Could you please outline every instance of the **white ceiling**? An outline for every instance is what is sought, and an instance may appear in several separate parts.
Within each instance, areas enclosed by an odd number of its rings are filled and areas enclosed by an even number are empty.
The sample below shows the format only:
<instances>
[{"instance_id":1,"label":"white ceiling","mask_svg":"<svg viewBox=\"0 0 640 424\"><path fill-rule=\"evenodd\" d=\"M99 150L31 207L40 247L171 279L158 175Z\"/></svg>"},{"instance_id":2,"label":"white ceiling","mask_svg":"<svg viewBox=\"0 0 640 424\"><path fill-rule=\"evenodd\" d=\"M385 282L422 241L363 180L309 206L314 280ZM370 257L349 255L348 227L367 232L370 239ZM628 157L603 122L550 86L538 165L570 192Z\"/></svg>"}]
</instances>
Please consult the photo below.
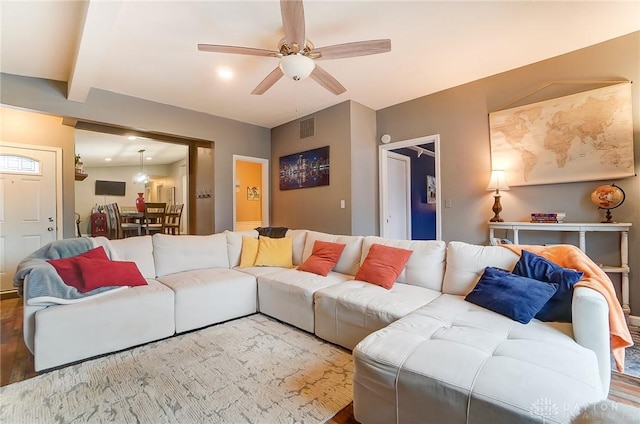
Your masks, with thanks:
<instances>
[{"instance_id":1,"label":"white ceiling","mask_svg":"<svg viewBox=\"0 0 640 424\"><path fill-rule=\"evenodd\" d=\"M310 79L296 82L283 78L262 96L250 95L251 91L279 63L276 58L242 56L197 51L197 43L220 44L275 49L283 34L279 3L271 0L255 1L13 1L1 0L1 72L69 82L69 99L84 102L92 87L272 128L310 113L350 99L376 110L640 30L640 1L445 1L305 1L306 35L317 47L348 42L384 38L391 38L392 52L364 57L323 61L322 66L347 88L346 93L336 97ZM236 76L230 81L220 79L216 72L223 67L231 69Z\"/></svg>"},{"instance_id":2,"label":"white ceiling","mask_svg":"<svg viewBox=\"0 0 640 424\"><path fill-rule=\"evenodd\" d=\"M85 167L130 166L140 166L140 150L144 150L142 157L144 166L170 164L186 158L188 154L188 146L162 142L156 140L138 137L132 140L125 136L121 136L84 130L75 129L75 153L80 155Z\"/></svg>"}]
</instances>

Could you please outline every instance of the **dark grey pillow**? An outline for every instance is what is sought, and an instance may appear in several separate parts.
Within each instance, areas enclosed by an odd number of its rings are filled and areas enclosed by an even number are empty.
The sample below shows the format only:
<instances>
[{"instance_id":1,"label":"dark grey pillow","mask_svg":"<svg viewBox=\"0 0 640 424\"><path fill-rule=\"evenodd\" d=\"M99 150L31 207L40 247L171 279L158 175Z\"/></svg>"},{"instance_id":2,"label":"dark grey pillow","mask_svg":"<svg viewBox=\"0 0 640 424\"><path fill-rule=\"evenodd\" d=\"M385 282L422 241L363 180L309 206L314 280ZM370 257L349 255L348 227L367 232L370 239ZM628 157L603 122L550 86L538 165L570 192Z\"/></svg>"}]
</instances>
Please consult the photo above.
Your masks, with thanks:
<instances>
[{"instance_id":1,"label":"dark grey pillow","mask_svg":"<svg viewBox=\"0 0 640 424\"><path fill-rule=\"evenodd\" d=\"M273 238L284 238L288 230L288 227L258 227L254 229L260 234L258 235Z\"/></svg>"}]
</instances>

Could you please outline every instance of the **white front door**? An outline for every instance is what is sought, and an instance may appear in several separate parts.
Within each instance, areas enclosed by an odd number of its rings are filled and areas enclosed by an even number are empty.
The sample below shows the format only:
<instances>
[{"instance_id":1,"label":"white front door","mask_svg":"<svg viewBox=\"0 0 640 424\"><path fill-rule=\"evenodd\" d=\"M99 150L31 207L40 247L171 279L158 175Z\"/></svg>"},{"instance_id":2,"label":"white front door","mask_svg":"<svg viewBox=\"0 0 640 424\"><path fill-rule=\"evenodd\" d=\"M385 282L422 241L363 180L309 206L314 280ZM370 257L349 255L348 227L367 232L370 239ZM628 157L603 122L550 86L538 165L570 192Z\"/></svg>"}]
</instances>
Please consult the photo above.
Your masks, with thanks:
<instances>
[{"instance_id":1,"label":"white front door","mask_svg":"<svg viewBox=\"0 0 640 424\"><path fill-rule=\"evenodd\" d=\"M410 158L393 152L388 152L387 161L387 180L388 184L387 199L387 205L386 228L385 237L396 239L411 240L410 199Z\"/></svg>"},{"instance_id":2,"label":"white front door","mask_svg":"<svg viewBox=\"0 0 640 424\"><path fill-rule=\"evenodd\" d=\"M13 290L13 278L18 264L26 256L45 244L57 239L56 189L57 173L57 164L56 151L7 146L3 144L0 148L0 292Z\"/></svg>"}]
</instances>

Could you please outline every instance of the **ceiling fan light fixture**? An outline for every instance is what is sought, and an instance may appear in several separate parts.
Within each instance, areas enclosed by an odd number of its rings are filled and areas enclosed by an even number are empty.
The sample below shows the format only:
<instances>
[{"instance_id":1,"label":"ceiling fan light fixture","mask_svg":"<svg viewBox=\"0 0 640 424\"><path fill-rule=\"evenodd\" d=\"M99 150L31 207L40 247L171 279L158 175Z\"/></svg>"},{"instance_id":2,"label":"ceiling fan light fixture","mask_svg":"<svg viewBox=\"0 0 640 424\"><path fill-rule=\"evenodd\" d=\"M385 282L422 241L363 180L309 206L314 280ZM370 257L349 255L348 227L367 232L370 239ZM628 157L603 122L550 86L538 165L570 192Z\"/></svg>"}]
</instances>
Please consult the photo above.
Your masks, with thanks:
<instances>
[{"instance_id":1,"label":"ceiling fan light fixture","mask_svg":"<svg viewBox=\"0 0 640 424\"><path fill-rule=\"evenodd\" d=\"M301 80L307 78L313 71L315 67L315 62L308 57L301 54L291 54L281 58L279 66L285 76L295 81Z\"/></svg>"}]
</instances>

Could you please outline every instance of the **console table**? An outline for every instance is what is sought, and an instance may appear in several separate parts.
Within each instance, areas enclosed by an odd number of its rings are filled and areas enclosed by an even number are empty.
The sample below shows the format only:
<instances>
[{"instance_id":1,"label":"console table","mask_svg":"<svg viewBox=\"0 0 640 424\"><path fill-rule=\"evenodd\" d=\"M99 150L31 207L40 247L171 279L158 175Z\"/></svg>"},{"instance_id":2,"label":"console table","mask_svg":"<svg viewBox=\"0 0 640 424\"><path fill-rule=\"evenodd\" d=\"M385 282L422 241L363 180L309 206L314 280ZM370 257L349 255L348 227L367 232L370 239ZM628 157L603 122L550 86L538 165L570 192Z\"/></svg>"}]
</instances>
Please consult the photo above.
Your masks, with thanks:
<instances>
[{"instance_id":1,"label":"console table","mask_svg":"<svg viewBox=\"0 0 640 424\"><path fill-rule=\"evenodd\" d=\"M627 315L630 311L629 304L629 276L630 268L628 262L628 234L632 223L543 223L521 222L489 222L489 234L490 240L494 238L494 230L505 230L513 232L513 240L514 244L519 244L519 231L543 231L566 232L579 232L579 248L586 253L586 232L620 232L620 265L616 266L603 265L601 266L604 271L610 273L621 273L622 308Z\"/></svg>"}]
</instances>

